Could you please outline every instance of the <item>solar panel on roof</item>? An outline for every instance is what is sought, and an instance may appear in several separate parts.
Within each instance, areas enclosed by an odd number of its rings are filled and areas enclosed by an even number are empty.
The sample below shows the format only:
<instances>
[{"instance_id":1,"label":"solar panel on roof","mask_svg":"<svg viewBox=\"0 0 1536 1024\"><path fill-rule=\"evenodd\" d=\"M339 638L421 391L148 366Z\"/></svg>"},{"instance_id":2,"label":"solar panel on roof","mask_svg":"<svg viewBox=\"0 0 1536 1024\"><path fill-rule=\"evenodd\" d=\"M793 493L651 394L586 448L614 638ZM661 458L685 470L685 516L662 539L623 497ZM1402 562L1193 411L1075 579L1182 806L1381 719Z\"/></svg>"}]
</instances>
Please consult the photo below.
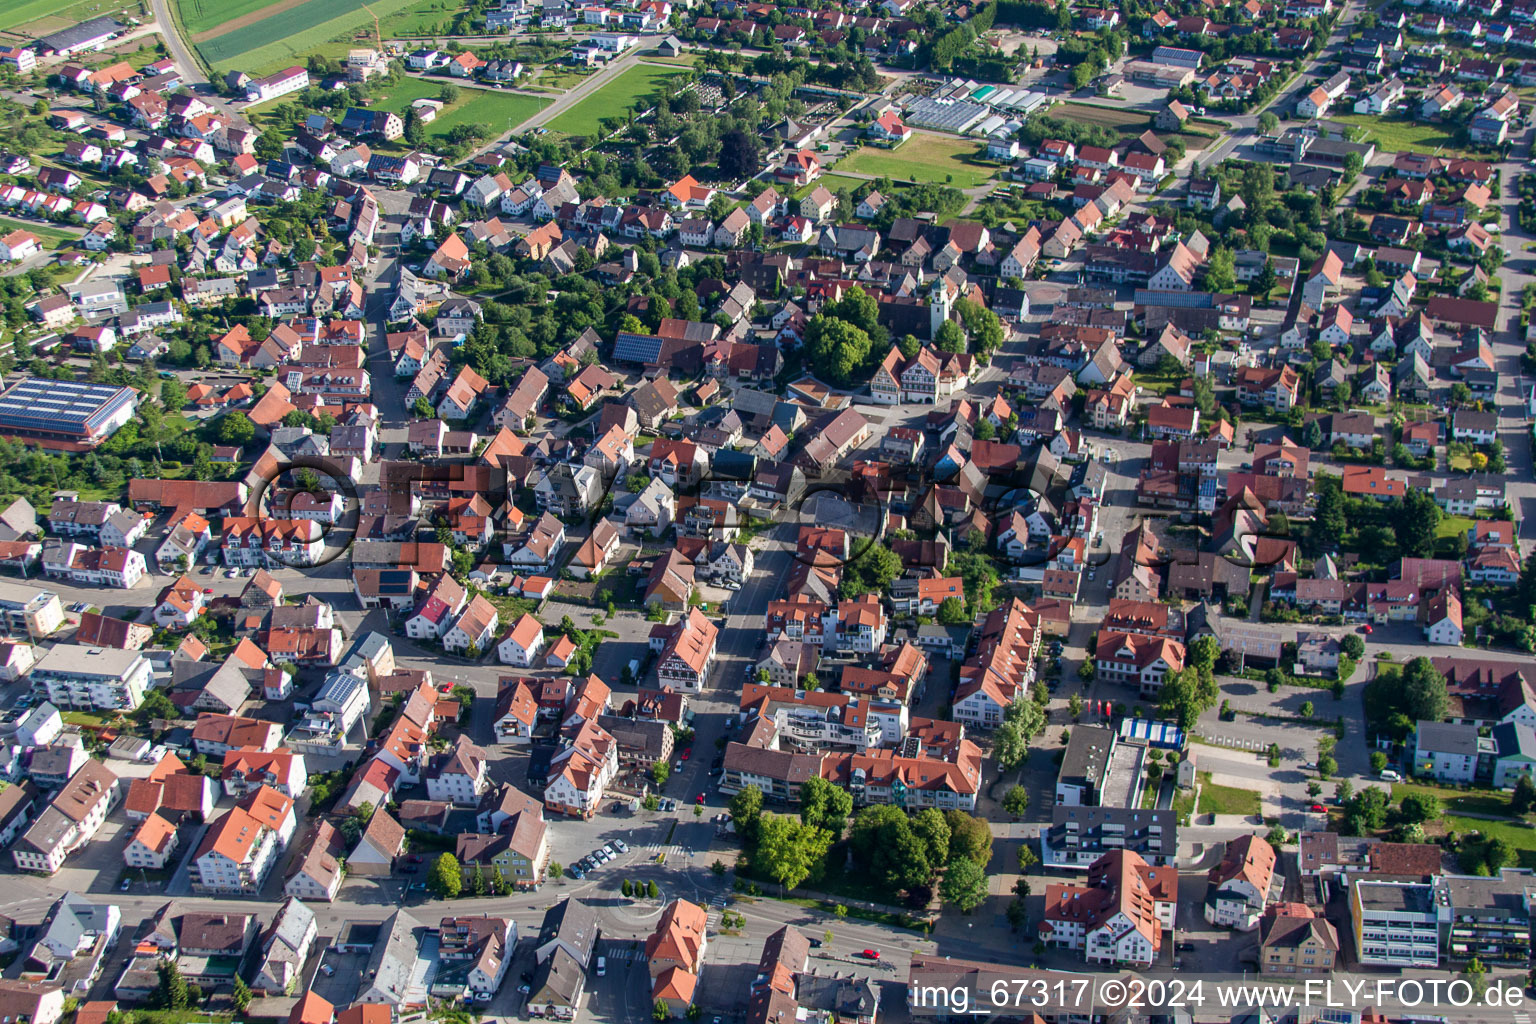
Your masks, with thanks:
<instances>
[{"instance_id":1,"label":"solar panel on roof","mask_svg":"<svg viewBox=\"0 0 1536 1024\"><path fill-rule=\"evenodd\" d=\"M613 355L614 359L622 362L643 363L653 363L658 360L662 346L661 337L620 333L616 339Z\"/></svg>"},{"instance_id":2,"label":"solar panel on roof","mask_svg":"<svg viewBox=\"0 0 1536 1024\"><path fill-rule=\"evenodd\" d=\"M0 429L9 428L55 432L73 432L83 434L126 401L132 401L133 389L73 381L48 380L32 378L17 382L0 395Z\"/></svg>"}]
</instances>

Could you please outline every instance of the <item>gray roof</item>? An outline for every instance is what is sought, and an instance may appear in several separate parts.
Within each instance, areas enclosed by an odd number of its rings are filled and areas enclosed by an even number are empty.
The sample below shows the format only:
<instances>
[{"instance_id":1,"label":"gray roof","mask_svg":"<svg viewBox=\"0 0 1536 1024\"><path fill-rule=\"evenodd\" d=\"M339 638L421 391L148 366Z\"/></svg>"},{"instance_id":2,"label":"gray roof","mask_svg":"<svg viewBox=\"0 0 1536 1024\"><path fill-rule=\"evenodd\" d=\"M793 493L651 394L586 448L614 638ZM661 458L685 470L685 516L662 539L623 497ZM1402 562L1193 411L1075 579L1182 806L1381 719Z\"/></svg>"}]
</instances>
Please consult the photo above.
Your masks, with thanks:
<instances>
[{"instance_id":1,"label":"gray roof","mask_svg":"<svg viewBox=\"0 0 1536 1024\"><path fill-rule=\"evenodd\" d=\"M1536 730L1522 723L1514 722L1507 722L1494 727L1492 734L1500 759L1519 756L1536 762Z\"/></svg>"},{"instance_id":2,"label":"gray roof","mask_svg":"<svg viewBox=\"0 0 1536 1024\"><path fill-rule=\"evenodd\" d=\"M1431 884L1373 881L1363 879L1356 882L1356 892L1361 906L1367 910L1386 912L1429 914L1434 913L1434 892Z\"/></svg>"},{"instance_id":3,"label":"gray roof","mask_svg":"<svg viewBox=\"0 0 1536 1024\"><path fill-rule=\"evenodd\" d=\"M584 986L585 973L582 964L562 947L557 947L552 955L537 964L530 987L528 1003L540 1005L552 1004L575 1007Z\"/></svg>"},{"instance_id":4,"label":"gray roof","mask_svg":"<svg viewBox=\"0 0 1536 1024\"><path fill-rule=\"evenodd\" d=\"M568 898L549 908L544 917L537 940L536 954L542 962L552 954L551 944L558 943L553 949L565 948L584 964L589 961L600 930L595 909L577 899Z\"/></svg>"},{"instance_id":5,"label":"gray roof","mask_svg":"<svg viewBox=\"0 0 1536 1024\"><path fill-rule=\"evenodd\" d=\"M425 927L404 911L398 909L387 921L381 931L382 941L375 944L371 952L364 976L371 979L367 992L398 1005L404 1000L417 964L418 952L417 931Z\"/></svg>"},{"instance_id":6,"label":"gray roof","mask_svg":"<svg viewBox=\"0 0 1536 1024\"><path fill-rule=\"evenodd\" d=\"M1071 735L1057 779L1074 780L1085 780L1096 787L1102 777L1109 758L1115 735L1113 730L1105 726L1081 725L1071 731Z\"/></svg>"},{"instance_id":7,"label":"gray roof","mask_svg":"<svg viewBox=\"0 0 1536 1024\"><path fill-rule=\"evenodd\" d=\"M1471 725L1424 721L1419 721L1416 726L1417 736L1416 744L1417 748L1438 753L1476 756L1478 752L1478 729Z\"/></svg>"},{"instance_id":8,"label":"gray roof","mask_svg":"<svg viewBox=\"0 0 1536 1024\"><path fill-rule=\"evenodd\" d=\"M1525 921L1529 915L1524 893L1536 882L1536 878L1528 870L1502 869L1499 877L1482 877L1458 875L1444 875L1437 879L1441 892L1447 896L1455 916L1486 914Z\"/></svg>"}]
</instances>

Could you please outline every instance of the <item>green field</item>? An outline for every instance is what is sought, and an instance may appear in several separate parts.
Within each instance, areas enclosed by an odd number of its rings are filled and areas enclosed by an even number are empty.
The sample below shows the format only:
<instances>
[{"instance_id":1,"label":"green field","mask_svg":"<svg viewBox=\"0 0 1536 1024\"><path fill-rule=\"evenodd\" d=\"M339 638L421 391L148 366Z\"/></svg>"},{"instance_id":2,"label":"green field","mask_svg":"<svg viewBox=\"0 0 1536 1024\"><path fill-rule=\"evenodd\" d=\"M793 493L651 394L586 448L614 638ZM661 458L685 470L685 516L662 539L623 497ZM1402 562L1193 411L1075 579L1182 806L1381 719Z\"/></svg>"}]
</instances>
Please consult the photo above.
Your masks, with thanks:
<instances>
[{"instance_id":1,"label":"green field","mask_svg":"<svg viewBox=\"0 0 1536 1024\"><path fill-rule=\"evenodd\" d=\"M381 29L386 39L402 37L440 35L448 34L456 16L466 11L463 4L448 0L415 0L386 21L381 20Z\"/></svg>"},{"instance_id":2,"label":"green field","mask_svg":"<svg viewBox=\"0 0 1536 1024\"><path fill-rule=\"evenodd\" d=\"M0 0L0 31L7 31L44 19L52 19L53 23L46 27L50 32L100 15L116 14L126 9L139 10L139 4L116 2L109 0L86 0L73 4L62 3L58 0Z\"/></svg>"},{"instance_id":3,"label":"green field","mask_svg":"<svg viewBox=\"0 0 1536 1024\"><path fill-rule=\"evenodd\" d=\"M1502 839L1517 852L1517 867L1536 868L1536 828L1523 823L1494 821L1449 815L1445 815L1440 820L1447 829L1463 835L1469 832L1478 831L1485 837Z\"/></svg>"},{"instance_id":4,"label":"green field","mask_svg":"<svg viewBox=\"0 0 1536 1024\"><path fill-rule=\"evenodd\" d=\"M1145 111L1118 109L1093 104L1079 103L1065 103L1052 108L1049 113L1051 117L1061 120L1097 125L1138 135L1143 131L1151 127L1151 116Z\"/></svg>"},{"instance_id":5,"label":"green field","mask_svg":"<svg viewBox=\"0 0 1536 1024\"><path fill-rule=\"evenodd\" d=\"M1377 116L1348 114L1329 117L1331 121L1364 128L1366 132L1365 140L1373 143L1382 151L1397 152L1413 151L1431 154L1454 145L1455 138L1439 124L1384 120Z\"/></svg>"},{"instance_id":6,"label":"green field","mask_svg":"<svg viewBox=\"0 0 1536 1024\"><path fill-rule=\"evenodd\" d=\"M550 130L572 135L589 136L597 134L601 128L600 121L605 118L620 116L639 99L657 92L669 77L687 72L688 68L639 65L624 72L555 118L549 125Z\"/></svg>"},{"instance_id":7,"label":"green field","mask_svg":"<svg viewBox=\"0 0 1536 1024\"><path fill-rule=\"evenodd\" d=\"M244 27L195 44L204 60L218 73L239 69L254 76L268 74L290 64L302 62L302 58L319 50L323 44L372 26L372 15L362 7L363 0L308 0L304 3ZM415 0L376 0L368 6L381 20L411 5Z\"/></svg>"},{"instance_id":8,"label":"green field","mask_svg":"<svg viewBox=\"0 0 1536 1024\"><path fill-rule=\"evenodd\" d=\"M273 0L174 0L174 9L183 29L188 36L194 36L212 29L220 25L260 10L272 4Z\"/></svg>"},{"instance_id":9,"label":"green field","mask_svg":"<svg viewBox=\"0 0 1536 1024\"><path fill-rule=\"evenodd\" d=\"M977 186L991 179L996 168L971 163L979 151L978 143L937 135L918 133L893 150L863 146L837 163L838 170L930 183L949 184L962 188Z\"/></svg>"},{"instance_id":10,"label":"green field","mask_svg":"<svg viewBox=\"0 0 1536 1024\"><path fill-rule=\"evenodd\" d=\"M836 193L842 191L856 191L871 184L867 180L834 173L825 173L814 181L797 189L794 193L793 198L800 199L811 193L819 186L824 186L830 191Z\"/></svg>"},{"instance_id":11,"label":"green field","mask_svg":"<svg viewBox=\"0 0 1536 1024\"><path fill-rule=\"evenodd\" d=\"M445 136L455 127L462 124L479 123L486 125L492 137L505 133L509 127L515 127L548 105L551 100L506 92L460 87L458 99L426 127L429 135ZM437 98L445 82L405 77L380 98L374 108L388 110L404 116L413 101L424 98Z\"/></svg>"},{"instance_id":12,"label":"green field","mask_svg":"<svg viewBox=\"0 0 1536 1024\"><path fill-rule=\"evenodd\" d=\"M1390 787L1390 797L1394 805L1410 794L1425 796L1431 796L1439 800L1443 808L1450 813L1494 815L1510 815L1509 800L1507 794L1491 791L1469 790L1465 791L1429 783L1393 783Z\"/></svg>"},{"instance_id":13,"label":"green field","mask_svg":"<svg viewBox=\"0 0 1536 1024\"><path fill-rule=\"evenodd\" d=\"M38 223L11 220L0 218L0 235L19 229L29 231L38 237L44 247L57 249L73 245L81 235L55 227Z\"/></svg>"},{"instance_id":14,"label":"green field","mask_svg":"<svg viewBox=\"0 0 1536 1024\"><path fill-rule=\"evenodd\" d=\"M1261 799L1257 792L1213 783L1209 772L1200 772L1200 783L1197 814L1230 814L1254 816L1261 813Z\"/></svg>"}]
</instances>

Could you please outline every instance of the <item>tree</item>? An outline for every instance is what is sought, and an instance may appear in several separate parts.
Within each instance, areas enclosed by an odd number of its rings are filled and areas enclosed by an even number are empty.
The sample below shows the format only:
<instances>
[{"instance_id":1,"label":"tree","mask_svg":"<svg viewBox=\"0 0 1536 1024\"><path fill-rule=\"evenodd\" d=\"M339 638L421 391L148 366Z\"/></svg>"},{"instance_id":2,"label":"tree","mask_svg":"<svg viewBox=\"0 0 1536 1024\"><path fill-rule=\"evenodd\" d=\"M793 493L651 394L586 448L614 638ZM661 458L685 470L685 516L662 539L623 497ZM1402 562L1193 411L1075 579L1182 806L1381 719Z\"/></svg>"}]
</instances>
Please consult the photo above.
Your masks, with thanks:
<instances>
[{"instance_id":1,"label":"tree","mask_svg":"<svg viewBox=\"0 0 1536 1024\"><path fill-rule=\"evenodd\" d=\"M981 419L976 425L974 429L974 437L979 440L984 440L988 441L996 439L997 431L991 420L987 419Z\"/></svg>"},{"instance_id":2,"label":"tree","mask_svg":"<svg viewBox=\"0 0 1536 1024\"><path fill-rule=\"evenodd\" d=\"M1006 793L1003 799L1002 804L1004 811L1013 817L1022 817L1027 811L1030 799L1028 790L1025 786L1014 784Z\"/></svg>"},{"instance_id":3,"label":"tree","mask_svg":"<svg viewBox=\"0 0 1536 1024\"><path fill-rule=\"evenodd\" d=\"M963 330L958 323L952 320L945 320L940 326L934 337L934 341L937 348L942 351L952 353L964 353L967 349L967 340Z\"/></svg>"},{"instance_id":4,"label":"tree","mask_svg":"<svg viewBox=\"0 0 1536 1024\"><path fill-rule=\"evenodd\" d=\"M835 838L841 836L852 811L852 797L848 791L819 776L811 776L802 784L801 793L800 819L805 824L826 830Z\"/></svg>"},{"instance_id":5,"label":"tree","mask_svg":"<svg viewBox=\"0 0 1536 1024\"><path fill-rule=\"evenodd\" d=\"M754 177L761 166L760 149L757 139L754 135L740 129L734 129L720 136L720 148L717 160L720 176L728 180L744 179Z\"/></svg>"},{"instance_id":6,"label":"tree","mask_svg":"<svg viewBox=\"0 0 1536 1024\"><path fill-rule=\"evenodd\" d=\"M621 895L629 899L633 894L633 887L630 879L626 878L622 880L620 887Z\"/></svg>"},{"instance_id":7,"label":"tree","mask_svg":"<svg viewBox=\"0 0 1536 1024\"><path fill-rule=\"evenodd\" d=\"M439 100L446 106L451 105L456 102L460 95L460 91L457 86L450 84L444 84L441 89L438 96Z\"/></svg>"},{"instance_id":8,"label":"tree","mask_svg":"<svg viewBox=\"0 0 1536 1024\"><path fill-rule=\"evenodd\" d=\"M1197 670L1187 666L1182 669L1165 677L1163 686L1159 692L1159 704L1164 713L1174 718L1182 729L1187 730L1192 727L1202 713L1214 703L1208 697Z\"/></svg>"},{"instance_id":9,"label":"tree","mask_svg":"<svg viewBox=\"0 0 1536 1024\"><path fill-rule=\"evenodd\" d=\"M1438 818L1441 812L1439 800L1431 794L1410 793L1401 800L1398 811L1400 819L1409 823L1418 824Z\"/></svg>"},{"instance_id":10,"label":"tree","mask_svg":"<svg viewBox=\"0 0 1536 1024\"><path fill-rule=\"evenodd\" d=\"M1034 738L1043 732L1047 723L1043 702L1039 700L1015 700L1004 712L1005 721L1017 722L1026 741ZM1042 685L1038 688L1045 693L1045 702L1049 699L1048 692Z\"/></svg>"},{"instance_id":11,"label":"tree","mask_svg":"<svg viewBox=\"0 0 1536 1024\"><path fill-rule=\"evenodd\" d=\"M234 981L232 1001L237 1012L243 1014L248 1008L252 998L251 990L244 980L237 976Z\"/></svg>"},{"instance_id":12,"label":"tree","mask_svg":"<svg viewBox=\"0 0 1536 1024\"><path fill-rule=\"evenodd\" d=\"M461 867L457 859L452 853L443 852L433 864L427 883L429 887L439 898L450 899L458 897L462 890L463 883Z\"/></svg>"},{"instance_id":13,"label":"tree","mask_svg":"<svg viewBox=\"0 0 1536 1024\"><path fill-rule=\"evenodd\" d=\"M985 873L982 867L968 857L954 857L947 865L940 886L941 899L959 908L962 913L968 914L984 901L987 894Z\"/></svg>"},{"instance_id":14,"label":"tree","mask_svg":"<svg viewBox=\"0 0 1536 1024\"><path fill-rule=\"evenodd\" d=\"M766 812L759 821L757 842L752 856L756 865L776 881L784 892L793 889L821 867L831 843L831 833L783 815Z\"/></svg>"},{"instance_id":15,"label":"tree","mask_svg":"<svg viewBox=\"0 0 1536 1024\"><path fill-rule=\"evenodd\" d=\"M412 412L415 417L422 419L432 419L435 415L435 411L430 401L424 396L419 396L412 405Z\"/></svg>"},{"instance_id":16,"label":"tree","mask_svg":"<svg viewBox=\"0 0 1536 1024\"><path fill-rule=\"evenodd\" d=\"M925 808L911 818L911 830L923 843L929 865L937 866L948 861L951 839L951 830L941 811L936 808Z\"/></svg>"},{"instance_id":17,"label":"tree","mask_svg":"<svg viewBox=\"0 0 1536 1024\"><path fill-rule=\"evenodd\" d=\"M1402 511L1395 519L1394 527L1398 536L1400 549L1404 555L1412 557L1430 557L1434 551L1437 528L1441 518L1441 511L1430 490L1410 489L1404 497Z\"/></svg>"},{"instance_id":18,"label":"tree","mask_svg":"<svg viewBox=\"0 0 1536 1024\"><path fill-rule=\"evenodd\" d=\"M1512 811L1517 815L1525 815L1536 809L1536 784L1529 775L1521 775L1515 786L1510 805Z\"/></svg>"},{"instance_id":19,"label":"tree","mask_svg":"<svg viewBox=\"0 0 1536 1024\"><path fill-rule=\"evenodd\" d=\"M172 721L180 717L180 711L161 690L155 689L146 692L139 707L134 712L134 719L143 725L158 719Z\"/></svg>"},{"instance_id":20,"label":"tree","mask_svg":"<svg viewBox=\"0 0 1536 1024\"><path fill-rule=\"evenodd\" d=\"M1298 707L1298 713L1301 718L1311 718L1315 709L1312 701L1305 701Z\"/></svg>"},{"instance_id":21,"label":"tree","mask_svg":"<svg viewBox=\"0 0 1536 1024\"><path fill-rule=\"evenodd\" d=\"M1449 699L1444 675L1436 669L1428 657L1419 657L1408 663L1401 675L1400 693L1404 712L1411 721L1441 721L1449 711Z\"/></svg>"},{"instance_id":22,"label":"tree","mask_svg":"<svg viewBox=\"0 0 1536 1024\"><path fill-rule=\"evenodd\" d=\"M1385 791L1377 787L1367 787L1351 797L1344 805L1344 826L1348 835L1365 835L1379 830L1386 825L1389 797Z\"/></svg>"},{"instance_id":23,"label":"tree","mask_svg":"<svg viewBox=\"0 0 1536 1024\"><path fill-rule=\"evenodd\" d=\"M1325 446L1325 440L1319 420L1314 419L1309 421L1303 430L1302 441L1307 448L1317 451Z\"/></svg>"},{"instance_id":24,"label":"tree","mask_svg":"<svg viewBox=\"0 0 1536 1024\"><path fill-rule=\"evenodd\" d=\"M868 360L872 343L869 334L847 321L818 313L807 326L806 350L812 367L818 374L839 385L846 385L852 382L855 374Z\"/></svg>"},{"instance_id":25,"label":"tree","mask_svg":"<svg viewBox=\"0 0 1536 1024\"><path fill-rule=\"evenodd\" d=\"M1081 696L1073 693L1069 699L1068 710L1075 723L1079 719L1084 709L1084 702Z\"/></svg>"},{"instance_id":26,"label":"tree","mask_svg":"<svg viewBox=\"0 0 1536 1024\"><path fill-rule=\"evenodd\" d=\"M1351 633L1345 635L1341 640L1341 649L1344 654L1356 660L1360 659L1365 654L1365 645L1363 639L1357 634Z\"/></svg>"},{"instance_id":27,"label":"tree","mask_svg":"<svg viewBox=\"0 0 1536 1024\"><path fill-rule=\"evenodd\" d=\"M1468 963L1461 973L1472 989L1475 1001L1479 1003L1483 1003L1488 986L1487 975L1487 968L1475 955Z\"/></svg>"},{"instance_id":28,"label":"tree","mask_svg":"<svg viewBox=\"0 0 1536 1024\"><path fill-rule=\"evenodd\" d=\"M947 597L941 604L938 610L938 621L945 625L958 625L969 624L971 620L966 612L964 601L957 597Z\"/></svg>"},{"instance_id":29,"label":"tree","mask_svg":"<svg viewBox=\"0 0 1536 1024\"><path fill-rule=\"evenodd\" d=\"M651 766L651 774L653 779L658 787L662 786L665 784L671 773L670 765L663 760L659 760Z\"/></svg>"},{"instance_id":30,"label":"tree","mask_svg":"<svg viewBox=\"0 0 1536 1024\"><path fill-rule=\"evenodd\" d=\"M1274 134L1279 125L1279 119L1273 112L1265 111L1259 118L1257 123L1259 132L1266 136Z\"/></svg>"},{"instance_id":31,"label":"tree","mask_svg":"<svg viewBox=\"0 0 1536 1024\"><path fill-rule=\"evenodd\" d=\"M951 809L943 812L943 817L950 830L949 857L964 856L984 866L990 862L992 849L992 832L986 820L959 809Z\"/></svg>"},{"instance_id":32,"label":"tree","mask_svg":"<svg viewBox=\"0 0 1536 1024\"><path fill-rule=\"evenodd\" d=\"M1224 246L1218 246L1212 252L1207 265L1204 286L1208 292L1231 292L1236 286L1234 255L1231 249Z\"/></svg>"},{"instance_id":33,"label":"tree","mask_svg":"<svg viewBox=\"0 0 1536 1024\"><path fill-rule=\"evenodd\" d=\"M730 801L729 808L736 831L742 836L743 843L750 847L755 845L757 836L757 826L762 815L763 795L760 789L754 785L749 785L733 796Z\"/></svg>"},{"instance_id":34,"label":"tree","mask_svg":"<svg viewBox=\"0 0 1536 1024\"><path fill-rule=\"evenodd\" d=\"M1370 768L1373 774L1378 775L1386 768L1388 761L1387 755L1383 752L1378 750L1371 753L1370 758Z\"/></svg>"},{"instance_id":35,"label":"tree","mask_svg":"<svg viewBox=\"0 0 1536 1024\"><path fill-rule=\"evenodd\" d=\"M159 393L159 400L163 409L168 413L177 413L186 405L187 397L187 390L178 377L171 377L162 380Z\"/></svg>"},{"instance_id":36,"label":"tree","mask_svg":"<svg viewBox=\"0 0 1536 1024\"><path fill-rule=\"evenodd\" d=\"M921 342L915 335L905 334L896 343L904 359L912 359L918 354L922 346Z\"/></svg>"},{"instance_id":37,"label":"tree","mask_svg":"<svg viewBox=\"0 0 1536 1024\"><path fill-rule=\"evenodd\" d=\"M653 1020L660 1022L665 1022L669 1020L671 1015L667 1003L660 999L654 1001L652 1014Z\"/></svg>"},{"instance_id":38,"label":"tree","mask_svg":"<svg viewBox=\"0 0 1536 1024\"><path fill-rule=\"evenodd\" d=\"M928 884L933 874L925 842L912 830L911 820L905 812L892 805L875 805L865 808L855 817L851 837L851 847L856 863L876 881L894 891L901 891Z\"/></svg>"},{"instance_id":39,"label":"tree","mask_svg":"<svg viewBox=\"0 0 1536 1024\"><path fill-rule=\"evenodd\" d=\"M1001 770L1005 772L1010 771L1022 764L1028 754L1028 742L1018 721L1005 721L994 732L993 756Z\"/></svg>"},{"instance_id":40,"label":"tree","mask_svg":"<svg viewBox=\"0 0 1536 1024\"><path fill-rule=\"evenodd\" d=\"M164 960L157 967L157 986L153 1002L159 1009L184 1010L189 1006L188 986L174 961Z\"/></svg>"},{"instance_id":41,"label":"tree","mask_svg":"<svg viewBox=\"0 0 1536 1024\"><path fill-rule=\"evenodd\" d=\"M1314 546L1321 550L1337 549L1348 526L1342 491L1336 478L1324 477L1317 482L1318 499L1310 532L1310 538Z\"/></svg>"},{"instance_id":42,"label":"tree","mask_svg":"<svg viewBox=\"0 0 1536 1024\"><path fill-rule=\"evenodd\" d=\"M239 409L226 414L219 422L218 436L220 441L227 445L246 446L255 438L255 427L247 414Z\"/></svg>"}]
</instances>

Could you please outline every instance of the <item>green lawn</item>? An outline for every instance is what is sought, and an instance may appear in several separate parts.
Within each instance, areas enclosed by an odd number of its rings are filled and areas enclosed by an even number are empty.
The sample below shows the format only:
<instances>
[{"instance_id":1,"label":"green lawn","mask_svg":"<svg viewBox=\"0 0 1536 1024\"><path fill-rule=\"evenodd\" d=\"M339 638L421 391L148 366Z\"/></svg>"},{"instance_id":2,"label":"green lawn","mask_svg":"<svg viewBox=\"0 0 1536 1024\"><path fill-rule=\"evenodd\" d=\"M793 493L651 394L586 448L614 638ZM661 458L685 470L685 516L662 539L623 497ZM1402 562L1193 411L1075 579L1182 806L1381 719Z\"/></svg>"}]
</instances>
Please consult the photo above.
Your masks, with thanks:
<instances>
[{"instance_id":1,"label":"green lawn","mask_svg":"<svg viewBox=\"0 0 1536 1024\"><path fill-rule=\"evenodd\" d=\"M61 6L58 0L0 0L0 31L7 31L45 19L50 19L49 25L37 26L51 31L98 16L118 13L128 9L139 10L138 2L114 2L110 0L82 0L78 3Z\"/></svg>"},{"instance_id":2,"label":"green lawn","mask_svg":"<svg viewBox=\"0 0 1536 1024\"><path fill-rule=\"evenodd\" d=\"M1453 538L1459 535L1463 535L1475 525L1475 520L1469 517L1453 515L1442 515L1436 529L1436 538Z\"/></svg>"},{"instance_id":3,"label":"green lawn","mask_svg":"<svg viewBox=\"0 0 1536 1024\"><path fill-rule=\"evenodd\" d=\"M407 7L399 11L387 21L381 21L381 29L386 39L391 38L427 35L447 34L453 23L455 16L464 11L464 5L453 0L416 0Z\"/></svg>"},{"instance_id":4,"label":"green lawn","mask_svg":"<svg viewBox=\"0 0 1536 1024\"><path fill-rule=\"evenodd\" d=\"M597 134L601 129L600 121L605 118L620 116L638 100L658 91L669 77L687 72L689 68L639 65L624 72L558 116L549 125L550 130L570 135L589 136Z\"/></svg>"},{"instance_id":5,"label":"green lawn","mask_svg":"<svg viewBox=\"0 0 1536 1024\"><path fill-rule=\"evenodd\" d=\"M1390 796L1393 803L1400 802L1403 797L1414 794L1436 797L1447 812L1455 812L1504 816L1509 815L1509 799L1506 794L1489 790L1472 790L1466 791L1424 783L1393 783L1391 787Z\"/></svg>"},{"instance_id":6,"label":"green lawn","mask_svg":"<svg viewBox=\"0 0 1536 1024\"><path fill-rule=\"evenodd\" d=\"M1329 117L1332 121L1366 128L1366 140L1372 142L1381 150L1392 152L1413 151L1431 153L1454 145L1454 137L1439 124L1393 120L1389 121L1374 115L1360 115L1349 114Z\"/></svg>"},{"instance_id":7,"label":"green lawn","mask_svg":"<svg viewBox=\"0 0 1536 1024\"><path fill-rule=\"evenodd\" d=\"M1209 772L1201 772L1197 814L1232 814L1248 816L1258 815L1261 810L1261 800L1258 792L1211 783Z\"/></svg>"},{"instance_id":8,"label":"green lawn","mask_svg":"<svg viewBox=\"0 0 1536 1024\"><path fill-rule=\"evenodd\" d=\"M1476 830L1486 837L1502 839L1517 852L1517 867L1536 868L1536 828L1522 823L1494 821L1447 815L1440 819L1446 828L1462 835Z\"/></svg>"},{"instance_id":9,"label":"green lawn","mask_svg":"<svg viewBox=\"0 0 1536 1024\"><path fill-rule=\"evenodd\" d=\"M550 100L531 96L485 90L463 89L459 101L444 110L427 128L429 134L444 136L457 125L475 123L485 124L489 130L488 138L494 138L521 124L550 104Z\"/></svg>"},{"instance_id":10,"label":"green lawn","mask_svg":"<svg viewBox=\"0 0 1536 1024\"><path fill-rule=\"evenodd\" d=\"M79 239L80 235L56 227L33 222L18 221L0 218L0 234L20 229L30 231L39 238L44 247L57 249L71 246Z\"/></svg>"},{"instance_id":11,"label":"green lawn","mask_svg":"<svg viewBox=\"0 0 1536 1024\"><path fill-rule=\"evenodd\" d=\"M814 181L796 190L793 197L798 200L808 195L819 186L824 186L833 193L848 190L856 191L872 184L864 179L851 177L834 173L822 175Z\"/></svg>"},{"instance_id":12,"label":"green lawn","mask_svg":"<svg viewBox=\"0 0 1536 1024\"><path fill-rule=\"evenodd\" d=\"M838 162L837 167L842 170L913 181L954 185L963 188L980 185L993 177L996 168L971 163L980 151L978 143L939 135L916 133L911 139L892 150L863 146Z\"/></svg>"}]
</instances>

